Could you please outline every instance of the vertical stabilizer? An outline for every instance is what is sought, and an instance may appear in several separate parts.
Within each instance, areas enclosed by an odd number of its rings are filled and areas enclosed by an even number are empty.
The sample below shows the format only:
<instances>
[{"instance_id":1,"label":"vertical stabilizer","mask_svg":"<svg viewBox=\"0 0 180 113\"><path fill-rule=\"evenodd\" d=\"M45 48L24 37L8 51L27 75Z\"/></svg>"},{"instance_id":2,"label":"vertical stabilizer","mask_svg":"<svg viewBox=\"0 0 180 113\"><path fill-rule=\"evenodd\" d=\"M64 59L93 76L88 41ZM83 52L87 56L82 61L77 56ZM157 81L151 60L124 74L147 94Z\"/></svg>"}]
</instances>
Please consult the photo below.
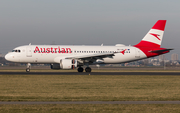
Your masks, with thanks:
<instances>
[{"instance_id":1,"label":"vertical stabilizer","mask_svg":"<svg viewBox=\"0 0 180 113\"><path fill-rule=\"evenodd\" d=\"M141 42L134 46L139 47L160 47L161 45L161 44L163 37L165 27L166 23L166 20L158 20L156 23L145 36L141 41Z\"/></svg>"}]
</instances>

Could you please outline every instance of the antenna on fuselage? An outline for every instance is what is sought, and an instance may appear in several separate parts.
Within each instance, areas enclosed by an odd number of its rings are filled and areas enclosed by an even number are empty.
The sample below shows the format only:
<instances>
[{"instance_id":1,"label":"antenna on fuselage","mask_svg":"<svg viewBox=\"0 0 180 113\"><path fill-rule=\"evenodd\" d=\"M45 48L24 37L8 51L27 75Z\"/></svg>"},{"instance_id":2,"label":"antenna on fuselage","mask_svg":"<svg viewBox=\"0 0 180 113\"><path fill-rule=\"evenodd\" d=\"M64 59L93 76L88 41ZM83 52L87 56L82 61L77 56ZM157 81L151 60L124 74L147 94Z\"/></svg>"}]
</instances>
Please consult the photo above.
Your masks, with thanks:
<instances>
[{"instance_id":1,"label":"antenna on fuselage","mask_svg":"<svg viewBox=\"0 0 180 113\"><path fill-rule=\"evenodd\" d=\"M31 45L31 43L28 44Z\"/></svg>"},{"instance_id":2,"label":"antenna on fuselage","mask_svg":"<svg viewBox=\"0 0 180 113\"><path fill-rule=\"evenodd\" d=\"M100 45L103 46L103 43Z\"/></svg>"}]
</instances>

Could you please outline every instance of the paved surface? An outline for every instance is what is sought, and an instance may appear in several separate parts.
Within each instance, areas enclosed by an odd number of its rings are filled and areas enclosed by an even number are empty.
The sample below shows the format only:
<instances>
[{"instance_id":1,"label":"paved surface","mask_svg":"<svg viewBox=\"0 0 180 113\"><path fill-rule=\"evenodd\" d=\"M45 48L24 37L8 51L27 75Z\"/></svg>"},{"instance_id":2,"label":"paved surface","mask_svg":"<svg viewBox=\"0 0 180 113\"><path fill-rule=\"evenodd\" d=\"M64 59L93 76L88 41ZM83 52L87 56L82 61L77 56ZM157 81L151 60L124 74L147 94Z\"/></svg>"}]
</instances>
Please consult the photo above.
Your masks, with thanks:
<instances>
[{"instance_id":1,"label":"paved surface","mask_svg":"<svg viewBox=\"0 0 180 113\"><path fill-rule=\"evenodd\" d=\"M84 73L74 72L0 72L0 75L90 75L88 74L93 75L173 75L180 76L180 72L93 72L89 73L83 72Z\"/></svg>"},{"instance_id":2,"label":"paved surface","mask_svg":"<svg viewBox=\"0 0 180 113\"><path fill-rule=\"evenodd\" d=\"M28 105L32 104L30 105L35 104L180 104L180 101L81 101L83 102L79 101L75 101L77 102L0 102L0 104L19 104L23 105L28 104Z\"/></svg>"}]
</instances>

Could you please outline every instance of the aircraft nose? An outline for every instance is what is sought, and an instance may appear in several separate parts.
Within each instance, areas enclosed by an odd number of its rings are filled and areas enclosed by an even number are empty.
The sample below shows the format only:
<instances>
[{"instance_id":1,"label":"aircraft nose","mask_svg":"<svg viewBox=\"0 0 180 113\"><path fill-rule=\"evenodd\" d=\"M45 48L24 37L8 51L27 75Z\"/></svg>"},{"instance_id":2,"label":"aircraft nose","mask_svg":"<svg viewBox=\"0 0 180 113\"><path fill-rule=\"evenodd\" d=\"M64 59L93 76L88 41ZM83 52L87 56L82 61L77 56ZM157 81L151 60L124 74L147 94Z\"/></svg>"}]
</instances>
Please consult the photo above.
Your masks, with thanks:
<instances>
[{"instance_id":1,"label":"aircraft nose","mask_svg":"<svg viewBox=\"0 0 180 113\"><path fill-rule=\"evenodd\" d=\"M5 58L7 61L11 61L12 59L12 55L8 54L7 55L6 53Z\"/></svg>"},{"instance_id":2,"label":"aircraft nose","mask_svg":"<svg viewBox=\"0 0 180 113\"><path fill-rule=\"evenodd\" d=\"M5 56L6 61L7 60L9 60L9 55L7 53Z\"/></svg>"}]
</instances>

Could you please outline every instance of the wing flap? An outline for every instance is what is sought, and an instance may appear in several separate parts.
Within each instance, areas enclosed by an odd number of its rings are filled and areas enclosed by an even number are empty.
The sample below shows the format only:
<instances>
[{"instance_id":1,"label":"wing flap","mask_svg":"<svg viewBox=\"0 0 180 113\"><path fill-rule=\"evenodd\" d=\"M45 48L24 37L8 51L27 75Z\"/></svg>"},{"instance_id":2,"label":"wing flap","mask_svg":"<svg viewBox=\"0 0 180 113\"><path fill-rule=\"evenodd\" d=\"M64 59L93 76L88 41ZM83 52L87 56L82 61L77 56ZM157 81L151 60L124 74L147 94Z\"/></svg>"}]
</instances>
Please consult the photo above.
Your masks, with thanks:
<instances>
[{"instance_id":1,"label":"wing flap","mask_svg":"<svg viewBox=\"0 0 180 113\"><path fill-rule=\"evenodd\" d=\"M101 53L99 54L95 54L87 55L83 55L71 57L66 57L66 59L90 59L94 58L95 59L99 59L107 57L111 57L114 56L114 53Z\"/></svg>"}]
</instances>

